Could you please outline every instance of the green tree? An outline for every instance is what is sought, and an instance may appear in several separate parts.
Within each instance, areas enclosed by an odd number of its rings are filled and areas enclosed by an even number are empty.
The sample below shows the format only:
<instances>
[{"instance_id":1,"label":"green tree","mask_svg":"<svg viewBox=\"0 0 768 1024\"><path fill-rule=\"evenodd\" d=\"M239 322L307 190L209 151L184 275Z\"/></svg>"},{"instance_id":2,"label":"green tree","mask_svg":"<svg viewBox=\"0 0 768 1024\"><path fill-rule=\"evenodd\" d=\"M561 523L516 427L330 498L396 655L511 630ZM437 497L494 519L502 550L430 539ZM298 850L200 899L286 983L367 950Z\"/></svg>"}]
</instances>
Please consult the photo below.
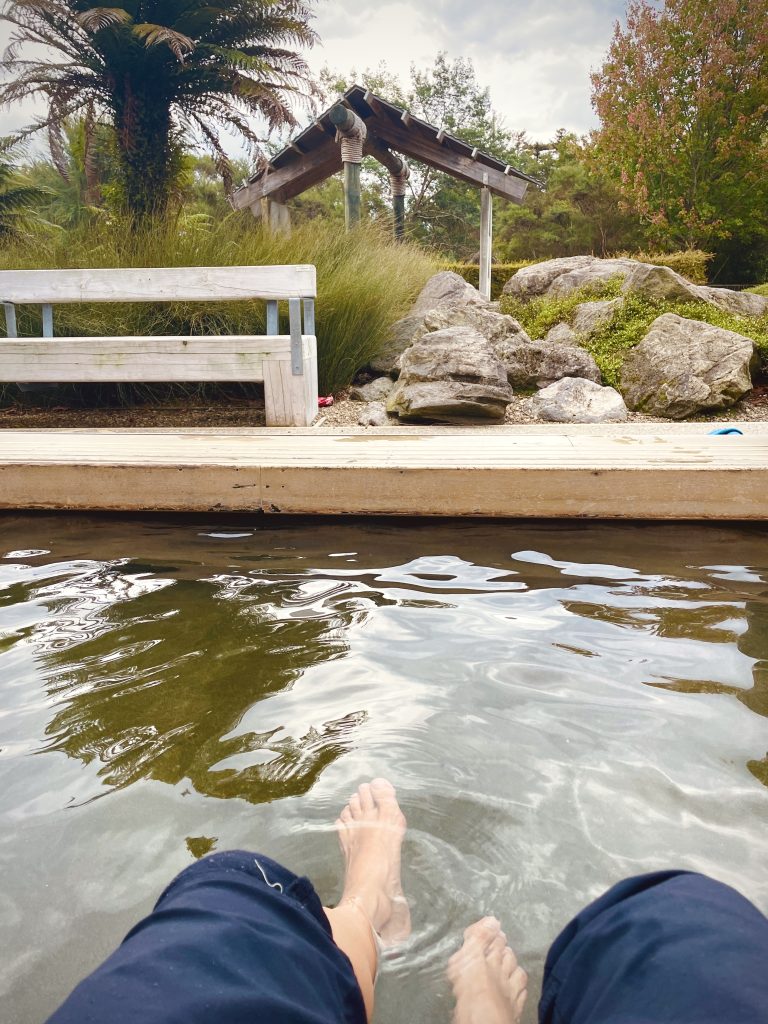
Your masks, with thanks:
<instances>
[{"instance_id":1,"label":"green tree","mask_svg":"<svg viewBox=\"0 0 768 1024\"><path fill-rule=\"evenodd\" d=\"M0 241L18 237L24 233L36 219L37 210L46 195L43 189L25 179L20 172L15 162L18 149L10 138L0 139Z\"/></svg>"},{"instance_id":2,"label":"green tree","mask_svg":"<svg viewBox=\"0 0 768 1024\"><path fill-rule=\"evenodd\" d=\"M95 124L88 116L84 118L67 120L63 125L50 159L37 159L26 169L29 180L45 190L46 196L40 205L40 213L46 220L66 229L72 228L119 204L121 192L114 133L109 125Z\"/></svg>"},{"instance_id":3,"label":"green tree","mask_svg":"<svg viewBox=\"0 0 768 1024\"><path fill-rule=\"evenodd\" d=\"M628 8L626 29L617 26L602 70L592 76L593 104L602 122L597 142L599 156L632 207L641 215L656 242L669 247L728 248L737 239L740 248L766 242L768 223L768 0L720 0L714 8L707 0L667 0L661 9L644 0L632 0Z\"/></svg>"},{"instance_id":4,"label":"green tree","mask_svg":"<svg viewBox=\"0 0 768 1024\"><path fill-rule=\"evenodd\" d=\"M227 184L231 175L230 163L219 137L220 124L234 130L259 153L261 140L248 118L256 116L269 132L296 123L289 102L308 96L308 72L304 60L289 46L310 46L315 40L308 0L217 0L213 6L206 0L128 0L120 7L97 7L85 0L2 0L0 18L14 26L0 69L7 80L0 90L0 104L32 98L45 99L48 113L27 131L48 128L55 150L65 121L90 109L114 127L125 207L138 220L166 210L181 160L182 145L198 139L209 147ZM51 57L39 57L40 43L54 51Z\"/></svg>"},{"instance_id":5,"label":"green tree","mask_svg":"<svg viewBox=\"0 0 768 1024\"><path fill-rule=\"evenodd\" d=\"M620 250L633 249L643 241L643 234L638 215L622 210L618 190L605 174L589 141L561 131L549 145L529 144L523 140L515 162L522 169L544 182L543 190L530 189L522 206L508 203L498 205L495 225L496 253L501 260L541 259L590 253L605 256Z\"/></svg>"}]
</instances>

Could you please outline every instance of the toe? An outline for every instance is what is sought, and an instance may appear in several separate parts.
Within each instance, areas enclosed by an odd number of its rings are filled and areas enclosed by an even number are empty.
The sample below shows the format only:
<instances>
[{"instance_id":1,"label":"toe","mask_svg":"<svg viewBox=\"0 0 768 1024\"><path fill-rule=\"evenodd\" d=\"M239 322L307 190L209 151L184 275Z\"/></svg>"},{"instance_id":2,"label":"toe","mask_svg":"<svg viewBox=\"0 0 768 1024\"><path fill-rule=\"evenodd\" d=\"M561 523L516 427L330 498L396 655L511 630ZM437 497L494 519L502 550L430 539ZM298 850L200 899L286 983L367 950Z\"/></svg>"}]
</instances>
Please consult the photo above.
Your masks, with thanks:
<instances>
[{"instance_id":1,"label":"toe","mask_svg":"<svg viewBox=\"0 0 768 1024\"><path fill-rule=\"evenodd\" d=\"M357 792L350 797L349 804L350 811L353 819L360 818L362 815L362 810L360 797Z\"/></svg>"},{"instance_id":2,"label":"toe","mask_svg":"<svg viewBox=\"0 0 768 1024\"><path fill-rule=\"evenodd\" d=\"M383 778L376 778L370 783L370 787L377 802L396 801L396 793L393 785L387 780Z\"/></svg>"},{"instance_id":3,"label":"toe","mask_svg":"<svg viewBox=\"0 0 768 1024\"><path fill-rule=\"evenodd\" d=\"M352 820L352 812L348 804L340 812L339 820L345 825L349 824Z\"/></svg>"},{"instance_id":4,"label":"toe","mask_svg":"<svg viewBox=\"0 0 768 1024\"><path fill-rule=\"evenodd\" d=\"M362 783L359 788L358 791L360 803L363 813L371 813L375 808L375 803L374 798L370 784L366 783Z\"/></svg>"},{"instance_id":5,"label":"toe","mask_svg":"<svg viewBox=\"0 0 768 1024\"><path fill-rule=\"evenodd\" d=\"M481 919L466 928L463 933L465 941L475 941L480 943L484 947L490 944L493 940L500 932L500 922L494 917L487 916Z\"/></svg>"},{"instance_id":6,"label":"toe","mask_svg":"<svg viewBox=\"0 0 768 1024\"><path fill-rule=\"evenodd\" d=\"M502 959L502 968L505 977L510 978L518 966L517 958L512 948L506 947Z\"/></svg>"}]
</instances>

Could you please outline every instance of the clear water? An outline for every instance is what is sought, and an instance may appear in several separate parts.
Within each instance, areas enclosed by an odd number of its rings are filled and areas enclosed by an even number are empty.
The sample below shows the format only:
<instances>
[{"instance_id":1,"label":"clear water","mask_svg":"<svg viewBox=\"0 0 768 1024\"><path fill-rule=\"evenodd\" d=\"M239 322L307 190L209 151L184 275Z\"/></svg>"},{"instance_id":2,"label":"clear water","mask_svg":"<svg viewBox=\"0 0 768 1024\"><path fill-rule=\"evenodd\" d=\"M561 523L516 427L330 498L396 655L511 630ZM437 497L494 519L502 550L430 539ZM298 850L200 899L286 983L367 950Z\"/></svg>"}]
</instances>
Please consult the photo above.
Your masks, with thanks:
<instances>
[{"instance_id":1,"label":"clear water","mask_svg":"<svg viewBox=\"0 0 768 1024\"><path fill-rule=\"evenodd\" d=\"M312 877L326 902L338 896L342 867L330 822L358 782L381 773L395 782L409 820L404 885L413 899L414 936L401 955L386 964L378 995L378 1024L449 1021L451 1002L442 971L463 927L482 913L496 911L537 986L547 946L572 913L621 876L673 865L703 870L735 886L768 910L768 538L762 528L389 521L125 520L44 516L0 518L0 1017L13 1024L41 1021L144 913L173 874L210 848L253 847Z\"/></svg>"}]
</instances>

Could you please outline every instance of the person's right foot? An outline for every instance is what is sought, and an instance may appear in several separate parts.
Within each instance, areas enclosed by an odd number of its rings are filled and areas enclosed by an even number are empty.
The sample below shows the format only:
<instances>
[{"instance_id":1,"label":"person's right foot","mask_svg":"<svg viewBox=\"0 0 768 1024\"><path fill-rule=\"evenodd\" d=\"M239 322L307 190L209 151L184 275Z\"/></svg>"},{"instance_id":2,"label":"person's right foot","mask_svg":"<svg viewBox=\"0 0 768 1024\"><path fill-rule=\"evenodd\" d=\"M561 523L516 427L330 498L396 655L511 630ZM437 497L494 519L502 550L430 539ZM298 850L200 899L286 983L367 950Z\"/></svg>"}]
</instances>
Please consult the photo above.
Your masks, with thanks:
<instances>
[{"instance_id":1,"label":"person's right foot","mask_svg":"<svg viewBox=\"0 0 768 1024\"><path fill-rule=\"evenodd\" d=\"M346 876L344 890L339 906L348 903L356 905L365 915L385 946L403 942L409 935L411 928L409 907L401 886L400 867L401 849L406 827L406 820L397 802L394 788L387 780L379 778L361 785L341 813L336 823L340 843L346 862Z\"/></svg>"},{"instance_id":2,"label":"person's right foot","mask_svg":"<svg viewBox=\"0 0 768 1024\"><path fill-rule=\"evenodd\" d=\"M456 1005L453 1018L454 1024L519 1024L527 994L527 974L518 964L515 954L507 944L499 922L494 917L486 917L465 929L463 946L450 959L447 973L453 988Z\"/></svg>"}]
</instances>

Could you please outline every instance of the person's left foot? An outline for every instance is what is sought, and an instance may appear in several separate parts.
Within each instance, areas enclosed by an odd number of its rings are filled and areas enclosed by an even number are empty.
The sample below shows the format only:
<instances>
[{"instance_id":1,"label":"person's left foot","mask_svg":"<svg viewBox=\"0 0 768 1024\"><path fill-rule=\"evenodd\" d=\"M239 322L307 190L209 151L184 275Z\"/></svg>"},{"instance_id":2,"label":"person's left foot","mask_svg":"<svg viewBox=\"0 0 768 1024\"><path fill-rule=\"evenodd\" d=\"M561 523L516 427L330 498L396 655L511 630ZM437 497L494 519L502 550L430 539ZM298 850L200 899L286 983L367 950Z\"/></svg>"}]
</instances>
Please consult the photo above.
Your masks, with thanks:
<instances>
[{"instance_id":1,"label":"person's left foot","mask_svg":"<svg viewBox=\"0 0 768 1024\"><path fill-rule=\"evenodd\" d=\"M344 890L340 903L356 904L366 915L374 930L387 946L402 941L410 934L410 910L401 885L400 869L401 849L407 823L397 802L394 788L386 779L375 779L370 783L362 784L341 813L336 825L347 868Z\"/></svg>"},{"instance_id":2,"label":"person's left foot","mask_svg":"<svg viewBox=\"0 0 768 1024\"><path fill-rule=\"evenodd\" d=\"M463 946L450 959L447 973L453 988L456 1003L452 1024L519 1024L527 996L527 974L518 964L515 954L506 943L506 938L496 918L486 917L465 929Z\"/></svg>"}]
</instances>

